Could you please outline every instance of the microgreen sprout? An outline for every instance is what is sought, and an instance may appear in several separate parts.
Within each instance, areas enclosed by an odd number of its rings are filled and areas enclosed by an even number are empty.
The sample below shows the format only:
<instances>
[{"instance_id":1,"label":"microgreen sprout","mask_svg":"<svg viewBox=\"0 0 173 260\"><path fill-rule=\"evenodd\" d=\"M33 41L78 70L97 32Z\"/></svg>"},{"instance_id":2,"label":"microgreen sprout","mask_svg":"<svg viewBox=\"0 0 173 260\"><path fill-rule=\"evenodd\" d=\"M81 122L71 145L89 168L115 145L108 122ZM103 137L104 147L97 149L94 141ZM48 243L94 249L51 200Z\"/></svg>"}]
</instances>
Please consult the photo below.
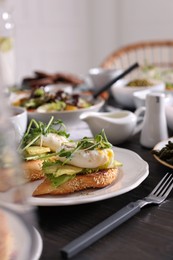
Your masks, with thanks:
<instances>
[{"instance_id":1,"label":"microgreen sprout","mask_svg":"<svg viewBox=\"0 0 173 260\"><path fill-rule=\"evenodd\" d=\"M63 148L59 153L59 157L66 157L66 159L63 164L67 163L72 157L78 150L88 151L89 150L100 149L104 149L112 147L112 146L107 139L106 135L104 130L103 130L93 138L84 137L84 138L77 142L75 148L72 148L70 151L69 149L67 150Z\"/></svg>"},{"instance_id":2,"label":"microgreen sprout","mask_svg":"<svg viewBox=\"0 0 173 260\"><path fill-rule=\"evenodd\" d=\"M69 137L69 134L67 134L65 125L63 124L62 120L54 120L54 119L53 115L47 125L45 123L38 121L38 122L34 119L31 120L29 124L26 132L23 137L21 141L18 149L21 149L22 152L35 143L40 139L42 135L45 135L49 133L54 133L62 136ZM55 125L56 127L58 129L55 129Z\"/></svg>"}]
</instances>

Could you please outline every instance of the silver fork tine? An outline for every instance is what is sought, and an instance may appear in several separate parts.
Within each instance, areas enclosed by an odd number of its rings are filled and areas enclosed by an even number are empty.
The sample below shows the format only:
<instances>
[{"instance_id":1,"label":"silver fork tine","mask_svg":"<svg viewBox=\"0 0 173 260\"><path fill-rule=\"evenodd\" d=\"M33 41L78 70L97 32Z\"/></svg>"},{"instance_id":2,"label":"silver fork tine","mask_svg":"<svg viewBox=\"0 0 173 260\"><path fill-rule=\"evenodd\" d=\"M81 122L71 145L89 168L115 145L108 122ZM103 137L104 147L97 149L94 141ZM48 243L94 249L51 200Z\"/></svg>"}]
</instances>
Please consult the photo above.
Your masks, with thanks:
<instances>
[{"instance_id":1,"label":"silver fork tine","mask_svg":"<svg viewBox=\"0 0 173 260\"><path fill-rule=\"evenodd\" d=\"M169 185L172 181L172 175L171 173L162 185L155 193L156 196L160 195L160 197L163 193L164 195L164 193L168 187Z\"/></svg>"},{"instance_id":2,"label":"silver fork tine","mask_svg":"<svg viewBox=\"0 0 173 260\"><path fill-rule=\"evenodd\" d=\"M150 194L150 195L154 195L156 191L157 193L158 189L162 188L162 185L166 178L168 177L168 180L171 176L168 172L161 180L155 188L154 188Z\"/></svg>"},{"instance_id":3,"label":"silver fork tine","mask_svg":"<svg viewBox=\"0 0 173 260\"><path fill-rule=\"evenodd\" d=\"M164 199L167 197L173 188L173 183L172 180L173 182L173 178L172 178L169 183L164 190L164 191L168 188L168 189L165 194L163 196ZM170 184L172 182L171 186ZM168 187L170 185L169 189ZM162 194L161 193L161 195L162 195Z\"/></svg>"}]
</instances>

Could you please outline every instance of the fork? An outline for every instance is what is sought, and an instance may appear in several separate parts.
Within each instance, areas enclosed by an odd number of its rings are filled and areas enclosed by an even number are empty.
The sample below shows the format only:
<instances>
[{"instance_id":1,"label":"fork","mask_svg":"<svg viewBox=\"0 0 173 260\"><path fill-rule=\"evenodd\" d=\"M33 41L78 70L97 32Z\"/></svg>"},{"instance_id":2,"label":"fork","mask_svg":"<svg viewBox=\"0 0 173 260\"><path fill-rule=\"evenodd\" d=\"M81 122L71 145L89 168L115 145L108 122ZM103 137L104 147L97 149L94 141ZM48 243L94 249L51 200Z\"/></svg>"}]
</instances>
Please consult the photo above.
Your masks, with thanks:
<instances>
[{"instance_id":1,"label":"fork","mask_svg":"<svg viewBox=\"0 0 173 260\"><path fill-rule=\"evenodd\" d=\"M120 210L97 225L76 239L71 242L63 248L62 247L61 254L63 258L68 259L72 257L95 242L126 221L136 214L145 206L149 204L161 204L167 197L173 188L173 178L172 174L168 173L161 179L161 180L158 184L148 196L135 202L132 202L127 205Z\"/></svg>"}]
</instances>

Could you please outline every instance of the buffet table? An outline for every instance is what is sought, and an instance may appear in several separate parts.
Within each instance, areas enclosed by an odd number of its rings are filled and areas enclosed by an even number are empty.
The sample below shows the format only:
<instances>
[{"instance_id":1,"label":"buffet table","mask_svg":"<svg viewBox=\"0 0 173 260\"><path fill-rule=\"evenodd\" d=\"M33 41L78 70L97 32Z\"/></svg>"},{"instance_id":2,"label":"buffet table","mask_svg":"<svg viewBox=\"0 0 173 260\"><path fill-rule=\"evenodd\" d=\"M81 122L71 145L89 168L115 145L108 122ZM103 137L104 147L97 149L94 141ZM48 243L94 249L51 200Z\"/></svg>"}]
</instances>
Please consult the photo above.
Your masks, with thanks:
<instances>
[{"instance_id":1,"label":"buffet table","mask_svg":"<svg viewBox=\"0 0 173 260\"><path fill-rule=\"evenodd\" d=\"M117 211L130 202L135 201L149 194L150 192L163 176L167 172L171 170L156 161L151 153L151 150L144 148L139 144L139 133L123 144L119 145L119 147L132 150L139 155L142 159L148 163L149 167L149 175L140 185L128 192L115 197L90 203L62 206L38 206L37 212L39 231L43 240L43 250L40 259L45 260L62 259L60 251L63 247ZM152 205L143 208L138 214L86 249L72 259L95 260L115 259L152 260L169 260L173 259L173 193L172 191L167 200L159 206Z\"/></svg>"}]
</instances>

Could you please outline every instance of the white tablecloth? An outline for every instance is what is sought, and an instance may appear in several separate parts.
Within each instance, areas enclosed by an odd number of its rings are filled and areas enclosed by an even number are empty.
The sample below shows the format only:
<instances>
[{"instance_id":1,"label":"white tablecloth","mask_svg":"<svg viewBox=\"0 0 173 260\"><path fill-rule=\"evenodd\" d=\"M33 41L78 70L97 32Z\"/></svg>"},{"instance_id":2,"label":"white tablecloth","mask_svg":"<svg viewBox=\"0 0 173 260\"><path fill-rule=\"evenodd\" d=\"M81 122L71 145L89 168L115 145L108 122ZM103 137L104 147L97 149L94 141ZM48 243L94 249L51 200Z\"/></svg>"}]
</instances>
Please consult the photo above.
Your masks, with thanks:
<instances>
[{"instance_id":1,"label":"white tablecloth","mask_svg":"<svg viewBox=\"0 0 173 260\"><path fill-rule=\"evenodd\" d=\"M84 137L91 137L93 136L88 126L85 122L82 122L80 123L76 126L74 128L72 127L68 129L67 130L68 133L70 133L70 138L73 140L78 140Z\"/></svg>"}]
</instances>

